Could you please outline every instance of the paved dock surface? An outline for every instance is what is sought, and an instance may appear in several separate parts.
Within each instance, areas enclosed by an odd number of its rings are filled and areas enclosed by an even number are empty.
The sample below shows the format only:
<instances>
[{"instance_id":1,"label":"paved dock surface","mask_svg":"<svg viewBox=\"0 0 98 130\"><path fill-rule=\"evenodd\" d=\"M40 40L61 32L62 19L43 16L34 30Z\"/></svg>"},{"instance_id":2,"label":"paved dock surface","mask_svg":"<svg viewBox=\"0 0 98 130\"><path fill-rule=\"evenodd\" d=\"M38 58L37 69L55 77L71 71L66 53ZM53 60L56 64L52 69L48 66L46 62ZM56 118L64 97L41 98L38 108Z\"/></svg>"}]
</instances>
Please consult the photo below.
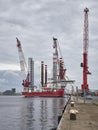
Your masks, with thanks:
<instances>
[{"instance_id":1,"label":"paved dock surface","mask_svg":"<svg viewBox=\"0 0 98 130\"><path fill-rule=\"evenodd\" d=\"M70 104L70 102L67 107L67 108L64 113L62 118L58 126L57 130L98 130L98 104L89 100L84 103L84 101L80 99L78 102L79 103L75 103L73 108ZM79 113L76 114L76 120L70 120L70 115L69 111L72 109L74 109L78 111Z\"/></svg>"}]
</instances>

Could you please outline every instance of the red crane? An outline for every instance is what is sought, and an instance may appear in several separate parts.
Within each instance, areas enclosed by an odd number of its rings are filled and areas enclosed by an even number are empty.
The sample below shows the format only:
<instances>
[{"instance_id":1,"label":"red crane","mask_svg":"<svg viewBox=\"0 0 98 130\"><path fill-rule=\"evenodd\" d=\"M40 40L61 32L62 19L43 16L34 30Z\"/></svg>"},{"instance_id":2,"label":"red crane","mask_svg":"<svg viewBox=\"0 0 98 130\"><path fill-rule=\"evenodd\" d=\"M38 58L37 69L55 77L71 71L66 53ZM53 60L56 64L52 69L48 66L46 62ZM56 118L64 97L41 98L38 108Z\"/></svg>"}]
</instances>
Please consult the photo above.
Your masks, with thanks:
<instances>
[{"instance_id":1,"label":"red crane","mask_svg":"<svg viewBox=\"0 0 98 130\"><path fill-rule=\"evenodd\" d=\"M58 39L53 37L53 47L55 52L53 54L53 76L56 81L57 79L55 78L58 78L60 80L65 80L65 74L66 70L63 58L61 52L59 44ZM58 71L57 72L57 70L58 70Z\"/></svg>"},{"instance_id":2,"label":"red crane","mask_svg":"<svg viewBox=\"0 0 98 130\"><path fill-rule=\"evenodd\" d=\"M23 78L27 77L26 78L25 81L24 79L22 85L25 87L29 87L29 83L30 85L29 80L29 74L27 70L27 67L24 56L21 45L21 43L18 38L16 38L17 42L17 46L19 55L20 65L21 71L24 76Z\"/></svg>"},{"instance_id":3,"label":"red crane","mask_svg":"<svg viewBox=\"0 0 98 130\"><path fill-rule=\"evenodd\" d=\"M66 69L64 68L65 66L64 67L64 62L62 58L60 58L59 63L59 78L60 80L64 80L65 79L65 75Z\"/></svg>"},{"instance_id":4,"label":"red crane","mask_svg":"<svg viewBox=\"0 0 98 130\"><path fill-rule=\"evenodd\" d=\"M88 47L89 43L88 32L88 14L89 10L90 9L86 8L84 10L84 28L83 41L83 63L81 63L81 67L83 67L83 83L81 87L82 87L82 90L83 94L85 90L87 93L89 89L88 82L88 76L87 78L88 74L91 74L88 69Z\"/></svg>"}]
</instances>

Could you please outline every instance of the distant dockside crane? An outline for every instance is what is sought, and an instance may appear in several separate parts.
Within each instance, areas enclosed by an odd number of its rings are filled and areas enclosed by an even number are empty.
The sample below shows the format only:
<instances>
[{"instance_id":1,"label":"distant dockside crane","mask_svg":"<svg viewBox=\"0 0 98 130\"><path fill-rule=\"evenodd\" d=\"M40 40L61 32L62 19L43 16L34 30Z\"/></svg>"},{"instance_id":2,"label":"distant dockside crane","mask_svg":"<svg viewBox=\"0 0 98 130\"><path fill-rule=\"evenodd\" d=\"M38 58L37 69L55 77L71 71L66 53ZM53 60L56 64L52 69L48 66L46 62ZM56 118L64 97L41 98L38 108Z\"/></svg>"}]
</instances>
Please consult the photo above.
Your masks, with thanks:
<instances>
[{"instance_id":1,"label":"distant dockside crane","mask_svg":"<svg viewBox=\"0 0 98 130\"><path fill-rule=\"evenodd\" d=\"M81 67L83 67L83 84L81 85L83 94L85 90L87 93L89 91L88 78L88 74L91 74L88 69L89 68L88 65L88 52L89 40L88 31L89 33L88 28L88 14L89 10L90 9L86 8L84 10L84 27L83 42L83 62L81 63Z\"/></svg>"}]
</instances>

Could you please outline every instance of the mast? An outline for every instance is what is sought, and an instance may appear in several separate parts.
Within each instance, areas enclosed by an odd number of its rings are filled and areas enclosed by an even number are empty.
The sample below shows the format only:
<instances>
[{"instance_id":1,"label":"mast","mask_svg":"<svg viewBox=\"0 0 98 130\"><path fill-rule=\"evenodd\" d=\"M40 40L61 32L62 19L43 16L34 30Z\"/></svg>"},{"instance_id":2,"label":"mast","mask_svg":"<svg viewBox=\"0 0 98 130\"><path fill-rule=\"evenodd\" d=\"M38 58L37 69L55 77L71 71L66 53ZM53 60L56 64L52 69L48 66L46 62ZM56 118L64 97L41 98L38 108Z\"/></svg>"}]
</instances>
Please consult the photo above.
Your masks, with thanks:
<instances>
[{"instance_id":1,"label":"mast","mask_svg":"<svg viewBox=\"0 0 98 130\"><path fill-rule=\"evenodd\" d=\"M53 56L53 82L55 82L56 84L57 80L57 68L58 70L57 66L58 60L58 56L57 43L57 38L53 38L53 47L54 51Z\"/></svg>"},{"instance_id":2,"label":"mast","mask_svg":"<svg viewBox=\"0 0 98 130\"><path fill-rule=\"evenodd\" d=\"M44 63L45 62L41 61L41 86L44 87Z\"/></svg>"}]
</instances>

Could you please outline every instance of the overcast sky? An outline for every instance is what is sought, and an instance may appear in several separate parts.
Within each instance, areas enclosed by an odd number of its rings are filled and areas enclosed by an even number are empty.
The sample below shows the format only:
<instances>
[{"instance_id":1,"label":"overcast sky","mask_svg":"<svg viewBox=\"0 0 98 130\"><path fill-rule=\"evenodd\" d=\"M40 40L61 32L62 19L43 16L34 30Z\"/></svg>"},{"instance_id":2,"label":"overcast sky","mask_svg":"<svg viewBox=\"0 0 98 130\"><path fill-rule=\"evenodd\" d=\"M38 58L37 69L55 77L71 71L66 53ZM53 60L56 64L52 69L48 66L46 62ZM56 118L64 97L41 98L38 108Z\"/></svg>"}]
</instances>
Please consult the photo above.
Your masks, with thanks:
<instances>
[{"instance_id":1,"label":"overcast sky","mask_svg":"<svg viewBox=\"0 0 98 130\"><path fill-rule=\"evenodd\" d=\"M0 91L6 89L13 88L11 87L16 87L21 90L22 89L21 85L20 74L18 71L20 71L18 52L16 45L16 37L18 37L21 42L25 58L27 63L28 57L33 57L35 64L35 84L40 84L36 82L40 82L39 74L40 63L43 59L48 66L48 70L49 76L52 72L52 52L53 52L52 48L53 42L52 38L54 37L58 38L58 39L67 70L67 74L70 79L74 79L76 81L74 86L78 86L81 87L82 81L82 68L79 66L82 61L83 47L83 37L84 15L84 8L87 7L89 8L89 49L88 60L89 70L93 73L89 77L89 85L90 89L98 89L98 51L98 23L98 0L0 0Z\"/></svg>"}]
</instances>

